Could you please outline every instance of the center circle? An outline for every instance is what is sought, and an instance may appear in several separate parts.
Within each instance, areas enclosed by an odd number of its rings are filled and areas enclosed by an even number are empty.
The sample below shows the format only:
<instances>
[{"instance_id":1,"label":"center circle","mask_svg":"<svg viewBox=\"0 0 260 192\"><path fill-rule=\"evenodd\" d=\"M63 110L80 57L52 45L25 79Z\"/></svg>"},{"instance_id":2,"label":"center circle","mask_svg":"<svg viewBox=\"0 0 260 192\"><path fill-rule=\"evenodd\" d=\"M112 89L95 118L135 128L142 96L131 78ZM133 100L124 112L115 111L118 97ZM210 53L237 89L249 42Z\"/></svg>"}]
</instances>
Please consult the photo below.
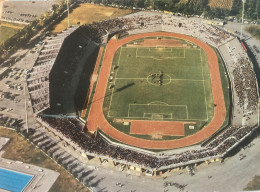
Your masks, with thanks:
<instances>
[{"instance_id":1,"label":"center circle","mask_svg":"<svg viewBox=\"0 0 260 192\"><path fill-rule=\"evenodd\" d=\"M158 71L158 72L151 73L147 78L148 83L155 86L161 86L169 84L171 82L171 78L170 75L166 74L162 72Z\"/></svg>"}]
</instances>

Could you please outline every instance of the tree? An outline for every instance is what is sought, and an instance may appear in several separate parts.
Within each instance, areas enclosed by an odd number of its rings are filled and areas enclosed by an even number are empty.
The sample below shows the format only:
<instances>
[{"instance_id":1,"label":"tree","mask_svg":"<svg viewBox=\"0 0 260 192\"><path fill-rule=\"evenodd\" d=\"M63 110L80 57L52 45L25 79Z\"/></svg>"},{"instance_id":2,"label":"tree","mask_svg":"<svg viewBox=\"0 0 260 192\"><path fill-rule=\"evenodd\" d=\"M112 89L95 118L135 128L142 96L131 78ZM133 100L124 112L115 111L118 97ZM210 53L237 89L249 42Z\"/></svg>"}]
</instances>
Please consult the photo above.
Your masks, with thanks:
<instances>
[{"instance_id":1,"label":"tree","mask_svg":"<svg viewBox=\"0 0 260 192\"><path fill-rule=\"evenodd\" d=\"M137 0L137 4L136 2L137 7L142 8L146 7L145 6L145 0Z\"/></svg>"},{"instance_id":2,"label":"tree","mask_svg":"<svg viewBox=\"0 0 260 192\"><path fill-rule=\"evenodd\" d=\"M150 8L151 4L150 0L145 0L144 5L145 8Z\"/></svg>"}]
</instances>

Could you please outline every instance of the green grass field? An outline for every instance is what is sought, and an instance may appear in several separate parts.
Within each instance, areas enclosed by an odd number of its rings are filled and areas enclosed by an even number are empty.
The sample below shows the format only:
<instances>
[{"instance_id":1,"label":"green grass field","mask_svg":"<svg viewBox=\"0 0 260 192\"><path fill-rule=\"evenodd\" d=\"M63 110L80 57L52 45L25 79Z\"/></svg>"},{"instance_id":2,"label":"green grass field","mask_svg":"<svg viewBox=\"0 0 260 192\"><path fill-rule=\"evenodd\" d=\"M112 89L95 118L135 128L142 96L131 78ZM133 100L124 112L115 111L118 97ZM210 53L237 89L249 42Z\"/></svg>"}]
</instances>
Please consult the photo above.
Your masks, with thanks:
<instances>
[{"instance_id":1,"label":"green grass field","mask_svg":"<svg viewBox=\"0 0 260 192\"><path fill-rule=\"evenodd\" d=\"M203 50L199 48L191 46L186 48L174 47L167 48L159 47L129 47L125 45L117 50L112 64L110 81L108 85L104 105L104 113L110 123L114 118L125 119L136 119L178 121L193 121L197 122L197 131L204 125L212 119L214 113L214 109L207 56Z\"/></svg>"},{"instance_id":2,"label":"green grass field","mask_svg":"<svg viewBox=\"0 0 260 192\"><path fill-rule=\"evenodd\" d=\"M17 29L12 28L4 26L0 26L0 44L1 44L16 33L17 31Z\"/></svg>"}]
</instances>

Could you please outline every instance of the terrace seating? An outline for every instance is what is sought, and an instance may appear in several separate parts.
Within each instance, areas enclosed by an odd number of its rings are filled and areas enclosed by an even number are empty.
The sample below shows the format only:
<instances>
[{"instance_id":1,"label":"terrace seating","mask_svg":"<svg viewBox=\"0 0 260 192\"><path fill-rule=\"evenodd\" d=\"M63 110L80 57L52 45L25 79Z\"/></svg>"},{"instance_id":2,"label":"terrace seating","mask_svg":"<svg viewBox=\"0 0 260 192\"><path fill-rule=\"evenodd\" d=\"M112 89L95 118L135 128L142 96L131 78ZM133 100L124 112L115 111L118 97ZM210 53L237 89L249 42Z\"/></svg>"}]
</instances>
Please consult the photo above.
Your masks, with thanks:
<instances>
[{"instance_id":1,"label":"terrace seating","mask_svg":"<svg viewBox=\"0 0 260 192\"><path fill-rule=\"evenodd\" d=\"M189 34L197 38L210 44L221 48L221 46L226 47L230 55L226 58L233 58L234 62L229 65L234 65L234 70L231 71L232 78L235 78L234 91L238 96L238 100L234 100L242 110L246 102L246 111L255 110L258 102L258 98L256 79L248 59L245 54L233 50L233 46L231 41L233 37L228 33L214 26L196 22L183 17L176 17L168 15L144 13L140 12L122 18L114 19L79 27L79 28L67 38L70 46L65 47L63 51L70 52L73 58L60 60L64 65L64 70L73 72L73 66L78 60L83 49L88 48L89 42L101 43L102 36L115 31L126 31L130 34L145 32L149 32L160 29L165 31ZM147 154L110 144L99 134L94 138L88 137L83 131L84 125L76 119L70 118L54 118L41 116L40 120L47 124L47 128L62 135L75 146L86 153L113 160L137 165L142 167L149 168L173 167L191 163L195 161L199 161L211 158L222 157L254 129L249 126L236 126L232 125L225 130L218 136L213 139L204 147L198 150L192 150L167 156L158 157L151 154ZM34 111L38 112L47 107L49 100L48 96L49 80L48 74L58 54L58 52L63 42L63 37L67 36L71 32L64 32L56 37L48 40L32 71L29 75L28 82L28 87L32 102ZM250 118L250 114L245 117Z\"/></svg>"}]
</instances>

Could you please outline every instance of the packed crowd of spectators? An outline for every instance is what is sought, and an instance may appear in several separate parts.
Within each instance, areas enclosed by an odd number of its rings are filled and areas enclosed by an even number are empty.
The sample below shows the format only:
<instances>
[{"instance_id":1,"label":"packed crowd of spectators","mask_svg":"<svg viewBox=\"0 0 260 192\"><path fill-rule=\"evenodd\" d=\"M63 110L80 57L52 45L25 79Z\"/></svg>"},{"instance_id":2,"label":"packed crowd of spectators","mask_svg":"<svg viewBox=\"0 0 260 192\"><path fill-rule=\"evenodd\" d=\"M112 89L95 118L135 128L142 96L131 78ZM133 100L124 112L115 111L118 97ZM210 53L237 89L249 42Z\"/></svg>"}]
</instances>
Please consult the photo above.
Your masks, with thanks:
<instances>
[{"instance_id":1,"label":"packed crowd of spectators","mask_svg":"<svg viewBox=\"0 0 260 192\"><path fill-rule=\"evenodd\" d=\"M217 46L225 42L232 37L231 35L220 28L214 25L209 25L202 22L198 22L190 19L186 17L179 16L175 16L168 14L157 13L143 12L139 12L120 18L124 23L123 29L127 31L130 34L135 34L148 32L161 31L176 32L193 36L206 42L213 45Z\"/></svg>"},{"instance_id":2,"label":"packed crowd of spectators","mask_svg":"<svg viewBox=\"0 0 260 192\"><path fill-rule=\"evenodd\" d=\"M248 111L257 109L258 98L256 81L254 71L253 71L249 61L248 58L239 58L239 59L233 71L235 90L239 98L239 106L243 108L246 103L246 108Z\"/></svg>"},{"instance_id":3,"label":"packed crowd of spectators","mask_svg":"<svg viewBox=\"0 0 260 192\"><path fill-rule=\"evenodd\" d=\"M193 21L185 17L180 17L174 16L167 14L158 13L142 12L131 14L120 18L116 18L99 22L95 22L91 24L87 24L79 27L77 31L77 35L79 39L82 38L84 39L85 36L97 43L102 43L102 37L108 34L112 34L115 32L123 33L126 32L131 35L131 34L135 34L147 32L162 31L176 32L191 35L202 40L214 45L218 45L224 42L230 38L230 34L222 30L215 26L211 26L204 23L200 22Z\"/></svg>"},{"instance_id":4,"label":"packed crowd of spectators","mask_svg":"<svg viewBox=\"0 0 260 192\"><path fill-rule=\"evenodd\" d=\"M65 137L69 139L71 144L72 143L77 146L82 150L89 154L96 156L102 157L102 158L106 157L115 161L122 161L128 164L132 163L132 164L146 168L159 168L163 167L167 168L167 166L176 165L180 166L193 161L204 159L204 160L212 158L219 157L228 150L236 143L253 129L249 127L244 128L240 127L231 127L225 130L221 135L216 138L205 147L201 149L195 150L191 150L176 154L158 157L154 155L144 153L118 146L110 144L99 134L97 133L95 137L87 136L84 132L84 125L76 119L70 118L63 118L43 117L38 117L47 124L49 129L57 131Z\"/></svg>"},{"instance_id":5,"label":"packed crowd of spectators","mask_svg":"<svg viewBox=\"0 0 260 192\"><path fill-rule=\"evenodd\" d=\"M244 94L243 78L241 72L240 74L240 69L241 68L237 67L233 70L234 82L234 87L239 99L239 103L236 103L241 107L245 106L244 105L245 99L246 98Z\"/></svg>"},{"instance_id":6,"label":"packed crowd of spectators","mask_svg":"<svg viewBox=\"0 0 260 192\"><path fill-rule=\"evenodd\" d=\"M209 148L213 148L212 149L216 147L226 139L229 137L239 129L239 127L230 127L220 135L213 140L213 141L209 143L207 147Z\"/></svg>"},{"instance_id":7,"label":"packed crowd of spectators","mask_svg":"<svg viewBox=\"0 0 260 192\"><path fill-rule=\"evenodd\" d=\"M233 116L232 114L231 125L234 126L249 126L253 127L257 125L259 117L258 112L258 103L259 98L257 81L253 66L242 44L238 40L236 37L226 43L218 47L220 53L225 61L225 66L229 75L231 88L232 92L232 104L233 102L232 110Z\"/></svg>"},{"instance_id":8,"label":"packed crowd of spectators","mask_svg":"<svg viewBox=\"0 0 260 192\"><path fill-rule=\"evenodd\" d=\"M115 18L113 19L107 20L99 22L95 22L91 24L87 24L79 27L79 28L77 31L77 35L79 39L83 37L81 36L88 38L97 43L101 43L101 40L103 36L109 33L111 33L121 31L123 30L124 23L121 19L117 18ZM81 34L83 35L80 35Z\"/></svg>"},{"instance_id":9,"label":"packed crowd of spectators","mask_svg":"<svg viewBox=\"0 0 260 192\"><path fill-rule=\"evenodd\" d=\"M228 150L233 144L237 142L251 131L252 131L252 127L231 127L233 126L229 127L221 134L212 141L207 145L207 148L217 150L215 151L219 154L222 154Z\"/></svg>"},{"instance_id":10,"label":"packed crowd of spectators","mask_svg":"<svg viewBox=\"0 0 260 192\"><path fill-rule=\"evenodd\" d=\"M247 97L248 102L247 109L250 110L254 110L257 108L258 98L256 81L254 72L251 66L248 58L241 58L243 59L239 60L238 65L239 65L243 66L241 67L242 73L244 77L244 82L245 90Z\"/></svg>"},{"instance_id":11,"label":"packed crowd of spectators","mask_svg":"<svg viewBox=\"0 0 260 192\"><path fill-rule=\"evenodd\" d=\"M149 31L149 28L153 28L153 30L155 30L157 26L162 24L162 17L160 14L148 13L143 13L145 14L140 13L136 13L136 14L129 15L122 18L120 19L122 20L124 24L123 29L125 29L127 31L133 31L133 33L140 33L140 30L148 29Z\"/></svg>"},{"instance_id":12,"label":"packed crowd of spectators","mask_svg":"<svg viewBox=\"0 0 260 192\"><path fill-rule=\"evenodd\" d=\"M233 144L239 143L237 142L252 131L252 127L243 127L239 128L231 127L229 130L228 128L229 134L221 136L224 138L220 139L218 137L218 141L221 141L221 143L222 144L214 146L216 147L215 152L218 154L223 154L225 153L235 145ZM212 144L211 145L212 147Z\"/></svg>"},{"instance_id":13,"label":"packed crowd of spectators","mask_svg":"<svg viewBox=\"0 0 260 192\"><path fill-rule=\"evenodd\" d=\"M102 43L102 37L108 34L112 34L116 32L121 33L126 32L130 34L134 34L148 32L159 31L163 31L176 32L191 35L202 40L214 45L218 45L224 42L230 38L230 34L226 32L215 26L211 26L201 22L200 23L189 19L185 17L180 17L174 16L167 14L158 13L142 12L131 14L120 18L116 18L99 22L95 22L91 24L82 25L78 28L76 33L78 38L75 38L74 44L78 44L77 39L85 41L89 39L97 43Z\"/></svg>"}]
</instances>

